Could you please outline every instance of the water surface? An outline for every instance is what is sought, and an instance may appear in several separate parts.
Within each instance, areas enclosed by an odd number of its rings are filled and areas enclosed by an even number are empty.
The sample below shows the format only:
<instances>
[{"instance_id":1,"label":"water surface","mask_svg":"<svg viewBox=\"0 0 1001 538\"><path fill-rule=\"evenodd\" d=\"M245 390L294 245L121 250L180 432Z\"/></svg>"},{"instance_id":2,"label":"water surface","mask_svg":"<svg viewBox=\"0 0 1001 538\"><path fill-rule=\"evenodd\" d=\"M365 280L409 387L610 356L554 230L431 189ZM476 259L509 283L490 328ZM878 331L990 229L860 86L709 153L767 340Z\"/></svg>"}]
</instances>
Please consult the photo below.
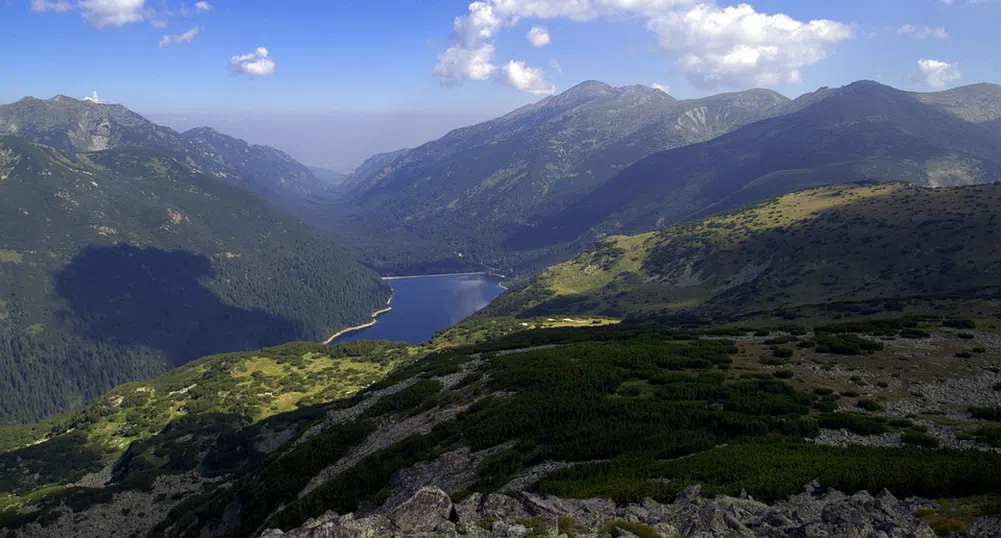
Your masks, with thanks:
<instances>
[{"instance_id":1,"label":"water surface","mask_svg":"<svg viewBox=\"0 0 1001 538\"><path fill-rule=\"evenodd\" d=\"M333 342L342 343L361 339L401 341L416 344L427 342L435 332L454 325L488 305L491 301L503 293L499 279L486 275L447 275L443 276L414 277L386 280L394 291L390 312L381 315L374 326L346 334Z\"/></svg>"}]
</instances>

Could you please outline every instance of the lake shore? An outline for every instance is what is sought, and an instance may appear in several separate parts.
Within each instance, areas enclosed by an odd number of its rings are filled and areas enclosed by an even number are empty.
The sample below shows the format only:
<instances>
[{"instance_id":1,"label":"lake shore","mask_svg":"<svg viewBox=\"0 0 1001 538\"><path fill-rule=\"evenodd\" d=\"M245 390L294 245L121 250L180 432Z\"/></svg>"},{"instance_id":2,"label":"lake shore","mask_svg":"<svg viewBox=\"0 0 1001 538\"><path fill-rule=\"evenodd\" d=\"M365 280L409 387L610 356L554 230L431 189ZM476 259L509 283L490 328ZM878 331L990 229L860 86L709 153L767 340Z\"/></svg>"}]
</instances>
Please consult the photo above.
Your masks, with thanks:
<instances>
[{"instance_id":1,"label":"lake shore","mask_svg":"<svg viewBox=\"0 0 1001 538\"><path fill-rule=\"evenodd\" d=\"M447 273L441 274L419 275L391 276L381 278L385 281L425 278L441 278L448 277L469 276L490 275L486 272L468 272L464 273Z\"/></svg>"},{"instance_id":2,"label":"lake shore","mask_svg":"<svg viewBox=\"0 0 1001 538\"><path fill-rule=\"evenodd\" d=\"M387 307L383 309L373 312L371 316L372 320L365 324L344 329L338 332L324 341L324 344L329 345L333 343L337 339L347 334L372 327L377 323L378 317L391 311L392 307L390 305L395 294L395 291L387 301Z\"/></svg>"}]
</instances>

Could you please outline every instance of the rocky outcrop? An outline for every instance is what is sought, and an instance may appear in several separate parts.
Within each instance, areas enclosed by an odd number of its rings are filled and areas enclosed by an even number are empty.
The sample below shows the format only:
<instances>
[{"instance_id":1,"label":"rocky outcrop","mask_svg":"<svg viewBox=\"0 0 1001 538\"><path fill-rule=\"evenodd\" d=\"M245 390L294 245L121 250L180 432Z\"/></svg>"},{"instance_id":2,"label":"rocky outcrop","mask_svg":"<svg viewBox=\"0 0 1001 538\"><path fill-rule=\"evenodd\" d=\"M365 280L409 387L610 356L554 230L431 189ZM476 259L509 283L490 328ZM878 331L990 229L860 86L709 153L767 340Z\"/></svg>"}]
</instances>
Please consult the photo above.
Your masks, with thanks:
<instances>
[{"instance_id":1,"label":"rocky outcrop","mask_svg":"<svg viewBox=\"0 0 1001 538\"><path fill-rule=\"evenodd\" d=\"M886 490L874 496L865 491L850 495L813 483L805 486L800 494L772 505L760 502L745 494L736 497L722 496L711 499L703 496L698 485L688 488L671 504L662 504L648 498L637 504L619 505L604 499L563 499L522 492L513 496L473 493L455 505L443 490L433 487L423 488L397 507L362 518L329 513L289 532L270 530L263 533L263 538L329 538L461 536L483 538L535 536L575 536L580 537L635 536L636 532L668 538L683 536L690 538L794 538L933 538L937 535L927 524L914 517L916 510L937 510L937 502L916 498L900 500ZM985 517L972 521L964 537L1001 537L1001 517Z\"/></svg>"}]
</instances>

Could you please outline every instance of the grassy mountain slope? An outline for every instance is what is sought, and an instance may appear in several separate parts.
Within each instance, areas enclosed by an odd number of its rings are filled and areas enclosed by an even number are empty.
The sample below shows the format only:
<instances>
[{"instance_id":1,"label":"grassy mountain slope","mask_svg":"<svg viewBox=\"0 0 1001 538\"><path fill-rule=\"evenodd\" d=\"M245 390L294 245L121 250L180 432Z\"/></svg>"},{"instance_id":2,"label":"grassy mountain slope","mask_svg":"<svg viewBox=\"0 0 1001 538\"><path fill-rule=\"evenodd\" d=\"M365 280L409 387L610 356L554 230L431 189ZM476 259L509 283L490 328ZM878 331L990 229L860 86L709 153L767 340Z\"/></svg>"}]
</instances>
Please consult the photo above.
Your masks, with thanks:
<instances>
[{"instance_id":1,"label":"grassy mountain slope","mask_svg":"<svg viewBox=\"0 0 1001 538\"><path fill-rule=\"evenodd\" d=\"M171 367L214 352L256 348L299 339L322 339L344 327L356 325L384 304L390 292L380 280L299 221L280 212L257 196L209 177L158 152L144 149L116 149L76 156L13 137L0 138L0 288L0 422L31 420L78 405L123 382L153 376Z\"/></svg>"},{"instance_id":2,"label":"grassy mountain slope","mask_svg":"<svg viewBox=\"0 0 1001 538\"><path fill-rule=\"evenodd\" d=\"M971 419L963 403L981 398L979 386L998 379L986 371L998 348L961 358L954 353L992 340L998 332L996 303L901 302L900 312L853 317L855 324L806 321L745 320L743 325L679 328L645 325L531 330L512 320L475 320L519 329L470 346L432 353L373 342L332 347L293 345L254 353L207 358L150 385L123 387L76 416L86 437L94 440L158 409L188 409L191 413L129 447L108 474L77 479L79 484L4 498L0 527L26 528L27 536L86 529L115 520L109 535L198 536L254 536L265 528L292 528L327 511L366 513L385 503L394 507L423 485L436 484L457 498L521 487L541 494L638 502L646 497L668 502L691 483L702 484L706 493L747 493L768 501L790 495L814 477L845 492L890 490L899 496L968 497L985 506L996 506L996 485L1001 482L1001 457L985 451L917 448L939 438L952 439L953 446L989 448L997 423ZM356 396L254 420L245 417L241 399L259 390L284 391L300 382L295 374L315 367L348 369L341 360L370 372L389 364L403 365ZM10 451L0 458L11 469L33 469L72 434L61 432L42 444ZM930 391L945 381L975 380L976 389L947 404L911 396L909 392ZM888 447L838 446L830 439L840 430L892 441ZM227 414L195 409L200 398L233 393L235 407L216 397L211 403ZM869 342L868 350L824 347L834 342ZM976 327L974 340L963 340L954 326ZM280 369L294 372L288 382L269 373ZM777 359L779 349L795 350L787 358ZM140 506L146 517L129 517ZM901 363L900 355L920 357Z\"/></svg>"},{"instance_id":3,"label":"grassy mountain slope","mask_svg":"<svg viewBox=\"0 0 1001 538\"><path fill-rule=\"evenodd\" d=\"M511 295L508 305L552 307L550 317L522 318L478 316L440 334L423 347L363 342L334 347L298 344L257 352L206 357L149 384L122 386L82 411L34 427L0 430L0 469L17 495L0 497L0 525L32 536L103 531L109 536L255 536L268 527L288 530L324 513L388 514L422 486L439 486L456 500L480 493L525 491L568 498L607 498L617 502L670 501L692 483L707 493L746 493L769 502L796 493L813 478L847 493L888 489L896 495L937 499L922 516L954 532L975 515L998 513L1001 478L1001 396L997 360L1001 347L1001 291L994 211L1001 206L1001 185L932 190L888 184L821 188L636 238L616 238ZM597 305L610 304L637 318L621 322L569 313L583 308L584 294ZM717 319L644 315L697 306ZM491 535L491 520L462 531L469 536ZM388 375L348 399L338 399L388 371ZM556 529L557 521L525 521L526 527ZM79 464L46 468L56 457ZM73 480L72 487L44 487Z\"/></svg>"},{"instance_id":4,"label":"grassy mountain slope","mask_svg":"<svg viewBox=\"0 0 1001 538\"><path fill-rule=\"evenodd\" d=\"M356 177L345 201L345 216L325 225L356 243L370 265L391 271L431 271L500 265L508 263L504 241L521 227L561 209L590 192L630 164L657 151L707 140L761 118L765 111L787 100L771 91L757 90L681 102L658 90L640 86L617 88L591 81L495 120L452 132L438 140L406 152ZM372 236L396 238L383 244L373 244Z\"/></svg>"},{"instance_id":5,"label":"grassy mountain slope","mask_svg":"<svg viewBox=\"0 0 1001 538\"><path fill-rule=\"evenodd\" d=\"M1001 206L1001 187L993 185L932 190L902 184L831 186L795 193L727 213L641 235L609 237L575 259L553 267L522 288L503 296L488 308L488 312L529 315L591 313L633 315L689 310L731 314L846 300L864 300L957 292L1001 285L1001 267L992 246L1001 229L995 209Z\"/></svg>"},{"instance_id":6,"label":"grassy mountain slope","mask_svg":"<svg viewBox=\"0 0 1001 538\"><path fill-rule=\"evenodd\" d=\"M803 98L802 108L747 126L708 142L659 153L636 163L574 205L523 234L512 244L519 248L530 248L571 241L583 234L638 233L781 194L826 184L859 181L903 181L926 186L946 186L984 183L1001 180L1001 134L983 124L973 123L922 102L917 96L872 82L860 82L835 90L825 90Z\"/></svg>"},{"instance_id":7,"label":"grassy mountain slope","mask_svg":"<svg viewBox=\"0 0 1001 538\"><path fill-rule=\"evenodd\" d=\"M297 197L325 190L309 169L283 152L270 147L251 145L208 128L198 128L182 133L157 125L120 105L110 105L78 100L61 95L48 100L27 97L15 103L0 106L0 134L14 135L70 152L90 152L133 146L155 149L210 175L277 200L290 196Z\"/></svg>"}]
</instances>

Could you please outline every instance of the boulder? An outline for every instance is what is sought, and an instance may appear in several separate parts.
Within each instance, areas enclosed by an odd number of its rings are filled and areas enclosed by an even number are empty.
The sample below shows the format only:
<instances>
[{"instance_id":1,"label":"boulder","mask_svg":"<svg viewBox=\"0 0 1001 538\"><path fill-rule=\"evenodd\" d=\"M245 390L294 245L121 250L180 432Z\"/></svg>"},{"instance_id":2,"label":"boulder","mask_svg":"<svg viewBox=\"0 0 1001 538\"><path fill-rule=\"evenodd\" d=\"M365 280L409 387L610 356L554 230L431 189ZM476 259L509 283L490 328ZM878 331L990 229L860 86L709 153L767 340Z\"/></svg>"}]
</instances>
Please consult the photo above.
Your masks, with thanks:
<instances>
[{"instance_id":1,"label":"boulder","mask_svg":"<svg viewBox=\"0 0 1001 538\"><path fill-rule=\"evenodd\" d=\"M398 529L405 532L429 533L437 529L442 522L448 519L453 507L450 497L438 487L423 487L412 496L394 509L390 511L389 518Z\"/></svg>"}]
</instances>

